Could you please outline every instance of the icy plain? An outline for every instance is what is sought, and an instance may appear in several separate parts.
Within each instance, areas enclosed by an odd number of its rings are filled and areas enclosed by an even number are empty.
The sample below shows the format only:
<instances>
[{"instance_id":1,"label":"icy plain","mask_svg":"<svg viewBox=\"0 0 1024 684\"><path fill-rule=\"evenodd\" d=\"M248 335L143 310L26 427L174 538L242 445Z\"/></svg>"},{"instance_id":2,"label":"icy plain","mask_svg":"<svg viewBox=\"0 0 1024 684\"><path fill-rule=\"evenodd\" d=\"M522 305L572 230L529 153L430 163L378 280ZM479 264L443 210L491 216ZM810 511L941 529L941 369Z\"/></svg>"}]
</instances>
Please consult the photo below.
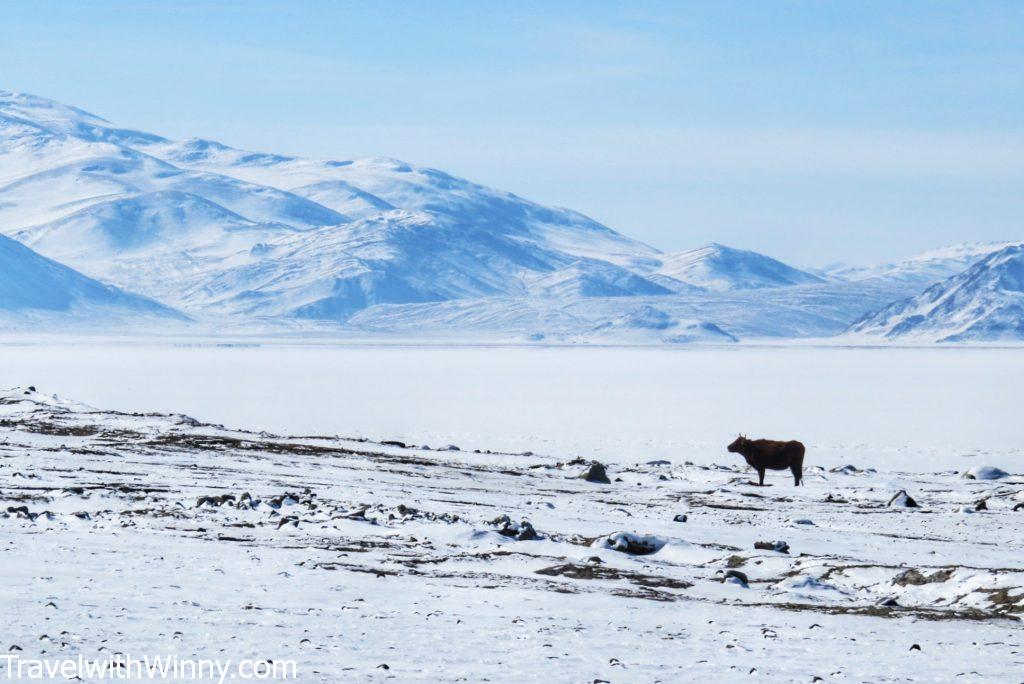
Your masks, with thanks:
<instances>
[{"instance_id":1,"label":"icy plain","mask_svg":"<svg viewBox=\"0 0 1024 684\"><path fill-rule=\"evenodd\" d=\"M1024 542L1024 428L1018 418L1024 365L1019 349L749 347L667 349L344 346L66 343L52 341L0 346L4 391L0 401L0 602L9 607L3 651L17 646L24 657L120 652L298 660L301 681L708 681L1019 681L1024 670ZM753 436L800 438L808 444L806 487L794 488L787 473L769 473L768 488L753 487L743 461L723 449L739 429ZM607 465L608 484L579 479L593 457ZM757 542L786 542L786 550L755 549ZM963 477L996 471L1006 472L994 481Z\"/></svg>"}]
</instances>

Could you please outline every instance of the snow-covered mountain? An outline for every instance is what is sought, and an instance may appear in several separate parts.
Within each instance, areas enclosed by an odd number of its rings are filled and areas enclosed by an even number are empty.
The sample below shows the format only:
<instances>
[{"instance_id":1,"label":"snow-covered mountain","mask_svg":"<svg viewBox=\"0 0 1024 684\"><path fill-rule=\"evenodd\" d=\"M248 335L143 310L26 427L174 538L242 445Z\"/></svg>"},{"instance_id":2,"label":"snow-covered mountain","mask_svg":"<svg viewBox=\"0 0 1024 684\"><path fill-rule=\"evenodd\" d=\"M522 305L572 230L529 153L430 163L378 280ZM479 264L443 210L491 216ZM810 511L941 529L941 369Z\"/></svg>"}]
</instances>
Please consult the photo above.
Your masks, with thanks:
<instances>
[{"instance_id":1,"label":"snow-covered mountain","mask_svg":"<svg viewBox=\"0 0 1024 684\"><path fill-rule=\"evenodd\" d=\"M248 261L247 253L254 245L297 231L290 226L278 223L257 223L199 195L180 191L158 191L117 197L85 206L55 220L20 230L13 236L32 248L108 282L176 304L187 303L182 295L189 287L205 282L210 273Z\"/></svg>"},{"instance_id":2,"label":"snow-covered mountain","mask_svg":"<svg viewBox=\"0 0 1024 684\"><path fill-rule=\"evenodd\" d=\"M656 272L682 282L712 290L725 291L781 287L824 282L822 278L807 272L794 268L774 259L755 252L737 249L713 243L697 249L671 254L662 255Z\"/></svg>"},{"instance_id":3,"label":"snow-covered mountain","mask_svg":"<svg viewBox=\"0 0 1024 684\"><path fill-rule=\"evenodd\" d=\"M119 127L91 113L43 98L0 91L0 232L87 276L162 302L198 319L241 326L322 324L383 333L479 333L572 338L596 333L651 336L650 328L630 325L634 311L659 310L683 327L741 336L820 336L837 334L868 310L911 295L994 246L969 246L872 269L839 269L816 275L760 254L716 244L668 255L571 210L546 206L439 171L391 159L315 160L238 150L211 140L177 140Z\"/></svg>"},{"instance_id":4,"label":"snow-covered mountain","mask_svg":"<svg viewBox=\"0 0 1024 684\"><path fill-rule=\"evenodd\" d=\"M155 135L117 128L97 116L41 98L0 93L0 226L35 249L94 276L200 314L301 317L343 321L356 310L382 303L411 303L472 297L570 293L580 296L620 296L666 294L672 291L629 269L654 267L658 251L570 210L550 208L440 172L387 159L318 161L242 152L211 141L173 142Z\"/></svg>"},{"instance_id":5,"label":"snow-covered mountain","mask_svg":"<svg viewBox=\"0 0 1024 684\"><path fill-rule=\"evenodd\" d=\"M1016 243L1012 242L980 242L953 245L925 252L900 261L872 266L852 266L842 265L825 269L822 275L827 278L846 281L854 281L872 279L917 283L923 286L933 284L962 272L975 263L991 254Z\"/></svg>"},{"instance_id":6,"label":"snow-covered mountain","mask_svg":"<svg viewBox=\"0 0 1024 684\"><path fill-rule=\"evenodd\" d=\"M865 316L850 327L849 333L891 338L905 338L952 342L974 340L1024 340L1024 243L1004 247L984 258L963 272L930 287L917 296L895 303L879 311Z\"/></svg>"},{"instance_id":7,"label":"snow-covered mountain","mask_svg":"<svg viewBox=\"0 0 1024 684\"><path fill-rule=\"evenodd\" d=\"M120 320L146 318L162 320L184 320L182 315L156 302L96 281L36 253L12 239L0 235L0 324L7 326L37 319L51 319L58 315L80 319L97 316L105 320L116 318Z\"/></svg>"}]
</instances>

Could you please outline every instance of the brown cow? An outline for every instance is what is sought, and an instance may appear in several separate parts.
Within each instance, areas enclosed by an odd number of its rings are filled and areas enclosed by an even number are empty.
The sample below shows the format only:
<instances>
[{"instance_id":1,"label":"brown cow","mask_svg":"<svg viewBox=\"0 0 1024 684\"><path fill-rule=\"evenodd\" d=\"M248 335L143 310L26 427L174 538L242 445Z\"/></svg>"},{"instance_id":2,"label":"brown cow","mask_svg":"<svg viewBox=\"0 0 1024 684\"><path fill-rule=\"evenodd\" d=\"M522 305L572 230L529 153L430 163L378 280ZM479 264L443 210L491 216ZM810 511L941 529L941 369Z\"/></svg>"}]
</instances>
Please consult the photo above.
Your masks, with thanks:
<instances>
[{"instance_id":1,"label":"brown cow","mask_svg":"<svg viewBox=\"0 0 1024 684\"><path fill-rule=\"evenodd\" d=\"M757 470L759 478L759 486L764 486L765 469L778 470L790 469L794 477L795 485L799 486L802 482L802 471L805 448L800 441L778 441L762 439L751 440L740 434L734 442L727 447L729 452L741 454L750 466Z\"/></svg>"}]
</instances>

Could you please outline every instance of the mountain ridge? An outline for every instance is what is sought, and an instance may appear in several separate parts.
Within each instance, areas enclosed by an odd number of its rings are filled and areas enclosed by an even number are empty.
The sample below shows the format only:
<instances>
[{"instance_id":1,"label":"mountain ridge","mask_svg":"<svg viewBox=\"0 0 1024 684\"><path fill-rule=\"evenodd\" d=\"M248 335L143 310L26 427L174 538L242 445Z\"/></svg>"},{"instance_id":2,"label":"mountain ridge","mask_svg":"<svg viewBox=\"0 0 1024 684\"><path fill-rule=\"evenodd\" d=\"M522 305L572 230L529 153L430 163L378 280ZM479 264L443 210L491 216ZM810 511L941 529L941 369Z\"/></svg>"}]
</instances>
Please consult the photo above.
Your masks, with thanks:
<instances>
[{"instance_id":1,"label":"mountain ridge","mask_svg":"<svg viewBox=\"0 0 1024 684\"><path fill-rule=\"evenodd\" d=\"M478 329L542 336L544 328L564 338L628 329L631 339L655 328L632 324L657 310L704 339L729 336L825 336L838 334L871 309L908 297L984 255L984 246L965 246L876 267L845 267L817 271L796 268L768 256L715 243L671 254L617 232L574 210L547 206L437 170L381 156L342 160L312 159L236 149L217 141L194 138L179 141L115 125L95 114L42 97L0 91L0 231L83 275L162 302L196 318L217 321L311 321L355 330Z\"/></svg>"},{"instance_id":2,"label":"mountain ridge","mask_svg":"<svg viewBox=\"0 0 1024 684\"><path fill-rule=\"evenodd\" d=\"M1007 246L987 256L964 271L928 288L919 295L896 302L878 311L866 315L852 324L846 333L880 337L888 339L923 338L940 342L957 342L977 340L1024 340L1024 243Z\"/></svg>"},{"instance_id":3,"label":"mountain ridge","mask_svg":"<svg viewBox=\"0 0 1024 684\"><path fill-rule=\"evenodd\" d=\"M186 316L157 302L97 281L37 253L13 239L0 235L0 323L8 325L15 321L41 315L69 314L79 317L98 312L121 319L150 318L185 321Z\"/></svg>"}]
</instances>

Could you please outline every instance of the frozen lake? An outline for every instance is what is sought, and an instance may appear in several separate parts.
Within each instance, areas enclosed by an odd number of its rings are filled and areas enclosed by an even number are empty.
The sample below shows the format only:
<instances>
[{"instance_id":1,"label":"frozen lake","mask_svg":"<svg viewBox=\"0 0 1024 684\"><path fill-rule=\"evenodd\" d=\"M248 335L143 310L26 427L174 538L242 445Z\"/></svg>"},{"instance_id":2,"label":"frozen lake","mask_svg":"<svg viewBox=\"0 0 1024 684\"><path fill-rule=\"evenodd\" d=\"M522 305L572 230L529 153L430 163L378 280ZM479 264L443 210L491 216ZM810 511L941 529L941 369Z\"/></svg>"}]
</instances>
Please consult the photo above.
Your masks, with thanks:
<instances>
[{"instance_id":1,"label":"frozen lake","mask_svg":"<svg viewBox=\"0 0 1024 684\"><path fill-rule=\"evenodd\" d=\"M776 347L683 348L430 347L272 344L253 346L174 345L165 343L42 341L0 344L0 386L31 385L99 407L131 411L174 411L233 426L296 434L318 433L400 440L415 443L596 457L611 461L655 459L728 462L724 447L740 430L751 436L803 439L809 447L809 462L829 466L847 462L914 468L962 468L979 460L1016 468L1021 465L1024 422L1019 419L1024 389L1024 351L1004 348L866 348Z\"/></svg>"}]
</instances>

